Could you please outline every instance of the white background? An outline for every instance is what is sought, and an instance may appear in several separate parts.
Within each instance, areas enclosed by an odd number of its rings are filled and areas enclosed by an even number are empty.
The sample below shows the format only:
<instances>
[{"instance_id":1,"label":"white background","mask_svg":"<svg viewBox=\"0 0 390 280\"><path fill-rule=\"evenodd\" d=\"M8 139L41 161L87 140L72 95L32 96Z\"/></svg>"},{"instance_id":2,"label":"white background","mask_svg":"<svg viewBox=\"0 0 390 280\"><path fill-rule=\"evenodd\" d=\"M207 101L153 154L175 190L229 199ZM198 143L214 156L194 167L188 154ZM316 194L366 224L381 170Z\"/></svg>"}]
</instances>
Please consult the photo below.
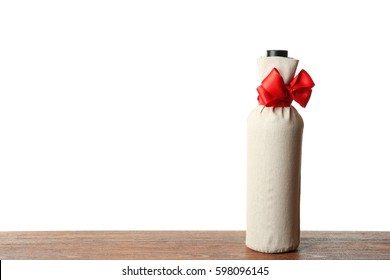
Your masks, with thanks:
<instances>
[{"instance_id":1,"label":"white background","mask_svg":"<svg viewBox=\"0 0 390 280\"><path fill-rule=\"evenodd\" d=\"M305 121L302 173L301 228L305 230L390 230L390 181L389 177L390 139L389 129L390 113L389 67L390 63L388 29L390 22L386 1L135 1L0 1L0 230L165 229L231 229L244 230L246 211L246 117L257 104L256 88L260 83L257 73L256 58L263 55L267 49L289 49L289 55L300 60L300 67L308 71L316 83L312 97L306 109L296 106Z\"/></svg>"}]
</instances>

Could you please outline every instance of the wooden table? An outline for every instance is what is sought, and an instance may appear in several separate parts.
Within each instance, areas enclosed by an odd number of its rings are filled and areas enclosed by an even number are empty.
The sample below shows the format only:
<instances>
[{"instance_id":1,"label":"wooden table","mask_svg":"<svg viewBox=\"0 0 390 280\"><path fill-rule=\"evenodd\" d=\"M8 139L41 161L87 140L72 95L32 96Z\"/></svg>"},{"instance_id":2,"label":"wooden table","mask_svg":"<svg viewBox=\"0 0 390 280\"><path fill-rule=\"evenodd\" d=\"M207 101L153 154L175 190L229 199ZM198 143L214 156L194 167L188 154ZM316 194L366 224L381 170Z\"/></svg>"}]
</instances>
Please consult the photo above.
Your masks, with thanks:
<instances>
[{"instance_id":1,"label":"wooden table","mask_svg":"<svg viewBox=\"0 0 390 280\"><path fill-rule=\"evenodd\" d=\"M0 259L4 260L19 259L29 260L34 259L47 260L51 259L60 260L71 259L76 260L80 259L105 260L119 259L128 260L134 259L143 260L150 259L175 260L220 259L218 260L237 259L245 260L254 259L290 260L303 259L390 259L390 232L343 232L321 231L302 231L301 236L301 243L299 249L295 252L279 254L266 254L253 251L245 246L245 231L239 231L45 231L37 231L35 232L0 232Z\"/></svg>"}]
</instances>

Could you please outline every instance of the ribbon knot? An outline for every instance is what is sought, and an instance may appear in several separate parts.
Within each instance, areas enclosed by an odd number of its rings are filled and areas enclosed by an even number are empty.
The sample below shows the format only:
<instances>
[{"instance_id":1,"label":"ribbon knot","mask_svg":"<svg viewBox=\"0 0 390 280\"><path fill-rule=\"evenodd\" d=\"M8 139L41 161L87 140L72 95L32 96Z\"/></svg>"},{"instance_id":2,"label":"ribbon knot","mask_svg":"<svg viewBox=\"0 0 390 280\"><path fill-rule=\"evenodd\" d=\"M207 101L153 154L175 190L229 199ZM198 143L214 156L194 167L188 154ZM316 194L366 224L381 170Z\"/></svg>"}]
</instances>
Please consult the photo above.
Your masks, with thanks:
<instances>
[{"instance_id":1,"label":"ribbon knot","mask_svg":"<svg viewBox=\"0 0 390 280\"><path fill-rule=\"evenodd\" d=\"M300 104L302 107L306 107L311 95L312 89L315 85L309 74L305 70L301 70L297 76L287 85L285 85L282 77L277 69L273 68L269 75L263 80L261 85L257 88L258 94L258 98L259 104L263 105L267 107L286 107L290 106L293 100Z\"/></svg>"}]
</instances>

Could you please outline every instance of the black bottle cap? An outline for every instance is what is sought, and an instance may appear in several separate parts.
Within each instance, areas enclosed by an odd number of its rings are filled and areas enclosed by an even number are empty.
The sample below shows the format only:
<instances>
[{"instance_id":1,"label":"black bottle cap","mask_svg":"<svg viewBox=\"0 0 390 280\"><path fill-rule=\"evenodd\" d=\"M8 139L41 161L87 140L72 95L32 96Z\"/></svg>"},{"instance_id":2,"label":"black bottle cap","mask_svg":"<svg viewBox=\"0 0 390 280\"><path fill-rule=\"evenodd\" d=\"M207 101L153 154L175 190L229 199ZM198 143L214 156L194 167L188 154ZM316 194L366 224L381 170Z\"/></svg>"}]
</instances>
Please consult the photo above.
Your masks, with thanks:
<instances>
[{"instance_id":1,"label":"black bottle cap","mask_svg":"<svg viewBox=\"0 0 390 280\"><path fill-rule=\"evenodd\" d=\"M288 57L288 51L286 50L267 50L267 57L279 56L280 57Z\"/></svg>"}]
</instances>

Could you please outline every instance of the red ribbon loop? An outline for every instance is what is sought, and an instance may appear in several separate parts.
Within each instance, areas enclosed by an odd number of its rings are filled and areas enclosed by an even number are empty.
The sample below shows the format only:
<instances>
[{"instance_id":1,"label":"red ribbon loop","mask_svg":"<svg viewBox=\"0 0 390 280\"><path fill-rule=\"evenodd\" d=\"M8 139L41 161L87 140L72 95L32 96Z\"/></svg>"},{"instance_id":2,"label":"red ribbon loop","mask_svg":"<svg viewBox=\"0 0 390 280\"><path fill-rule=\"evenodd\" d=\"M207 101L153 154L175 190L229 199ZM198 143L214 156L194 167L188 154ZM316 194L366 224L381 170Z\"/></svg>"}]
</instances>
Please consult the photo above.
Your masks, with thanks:
<instances>
[{"instance_id":1,"label":"red ribbon loop","mask_svg":"<svg viewBox=\"0 0 390 280\"><path fill-rule=\"evenodd\" d=\"M258 98L259 104L263 105L267 107L286 107L290 106L293 100L300 104L302 107L306 107L311 95L312 89L315 85L309 74L305 70L301 70L297 76L287 85L285 85L283 79L278 70L274 68L267 77L263 80L261 85L257 88L258 94Z\"/></svg>"}]
</instances>

